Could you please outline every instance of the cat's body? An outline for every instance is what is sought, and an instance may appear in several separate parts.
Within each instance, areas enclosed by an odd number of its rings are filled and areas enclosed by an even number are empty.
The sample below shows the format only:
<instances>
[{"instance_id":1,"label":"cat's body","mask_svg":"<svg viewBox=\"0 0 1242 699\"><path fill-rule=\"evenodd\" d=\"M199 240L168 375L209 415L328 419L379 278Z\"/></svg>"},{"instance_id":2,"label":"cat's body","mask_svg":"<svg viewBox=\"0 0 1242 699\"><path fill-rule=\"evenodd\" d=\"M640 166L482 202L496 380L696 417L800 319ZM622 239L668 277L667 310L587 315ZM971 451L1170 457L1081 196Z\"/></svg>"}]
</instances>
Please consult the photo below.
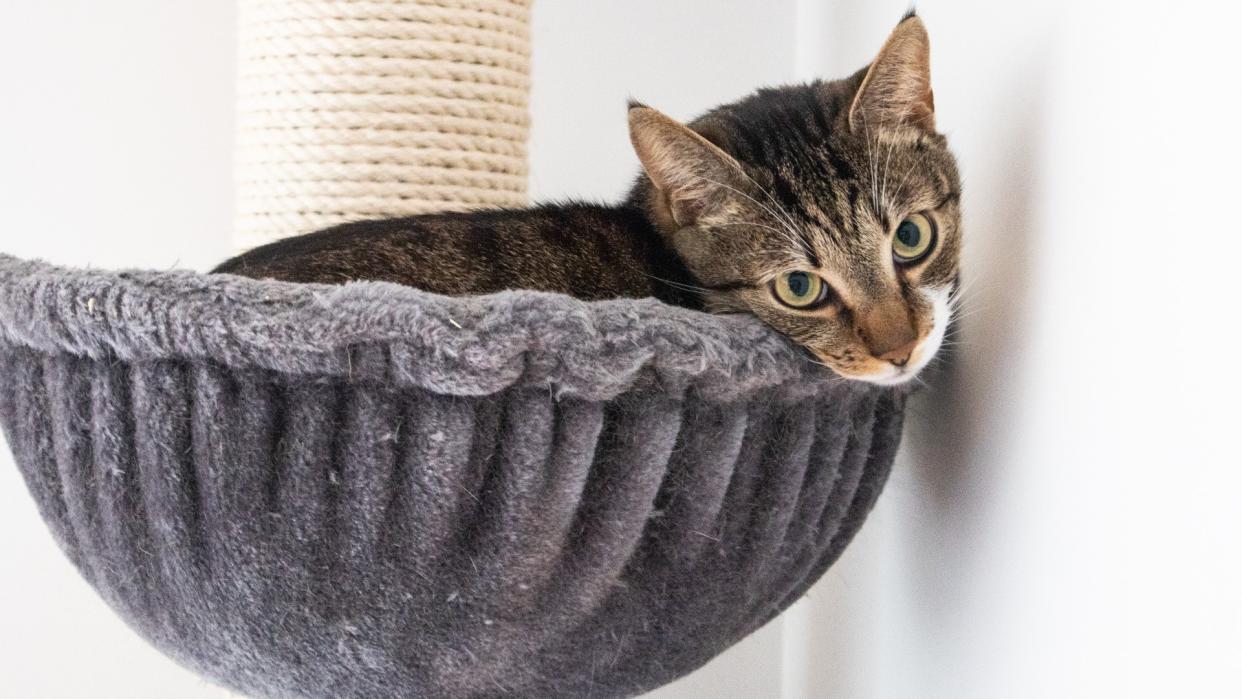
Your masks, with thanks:
<instances>
[{"instance_id":1,"label":"cat's body","mask_svg":"<svg viewBox=\"0 0 1242 699\"><path fill-rule=\"evenodd\" d=\"M491 293L516 288L562 293L589 300L653 297L670 304L699 307L702 298L688 290L696 282L640 207L630 204L615 206L568 203L524 209L437 214L349 223L266 245L229 260L217 268L217 272L301 282L340 283L357 280L388 281L447 295Z\"/></svg>"},{"instance_id":2,"label":"cat's body","mask_svg":"<svg viewBox=\"0 0 1242 699\"><path fill-rule=\"evenodd\" d=\"M817 360L843 376L889 385L908 381L933 358L945 335L957 282L960 245L959 176L945 138L935 131L927 36L921 21L911 14L901 21L870 66L842 80L762 90L735 103L722 105L685 126L644 105L630 105L630 136L644 171L627 198L616 206L574 204L357 222L264 246L225 263L215 271L301 282L391 281L445 294L485 293L517 288L559 292L590 300L643 296L714 312L749 312L810 351Z\"/></svg>"}]
</instances>

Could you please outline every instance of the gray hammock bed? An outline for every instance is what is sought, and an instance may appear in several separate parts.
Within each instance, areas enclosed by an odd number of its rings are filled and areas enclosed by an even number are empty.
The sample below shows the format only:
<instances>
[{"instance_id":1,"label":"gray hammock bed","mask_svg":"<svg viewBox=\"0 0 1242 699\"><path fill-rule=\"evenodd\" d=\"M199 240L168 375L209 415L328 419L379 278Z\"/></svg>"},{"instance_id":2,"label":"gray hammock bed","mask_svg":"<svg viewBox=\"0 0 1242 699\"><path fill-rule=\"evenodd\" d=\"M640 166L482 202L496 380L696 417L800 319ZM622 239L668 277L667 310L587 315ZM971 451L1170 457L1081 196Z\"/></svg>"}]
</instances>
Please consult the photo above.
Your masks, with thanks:
<instances>
[{"instance_id":1,"label":"gray hammock bed","mask_svg":"<svg viewBox=\"0 0 1242 699\"><path fill-rule=\"evenodd\" d=\"M790 606L839 557L879 494L899 442L903 394L836 379L751 318L708 315L640 299L590 303L531 291L452 299L389 284L301 285L184 272L115 272L66 269L0 255L0 421L26 482L57 542L98 593L139 633L174 659L238 692L271 697L626 696L658 687L700 666Z\"/></svg>"}]
</instances>

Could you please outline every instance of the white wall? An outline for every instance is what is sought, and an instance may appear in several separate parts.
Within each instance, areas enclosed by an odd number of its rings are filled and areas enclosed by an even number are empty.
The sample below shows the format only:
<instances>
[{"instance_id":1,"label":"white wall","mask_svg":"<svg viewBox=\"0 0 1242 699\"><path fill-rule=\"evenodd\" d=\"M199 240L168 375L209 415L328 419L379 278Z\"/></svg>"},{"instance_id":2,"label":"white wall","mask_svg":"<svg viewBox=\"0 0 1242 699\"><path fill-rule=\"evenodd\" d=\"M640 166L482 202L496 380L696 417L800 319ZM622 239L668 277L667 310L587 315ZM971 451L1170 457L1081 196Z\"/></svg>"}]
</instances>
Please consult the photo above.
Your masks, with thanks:
<instances>
[{"instance_id":1,"label":"white wall","mask_svg":"<svg viewBox=\"0 0 1242 699\"><path fill-rule=\"evenodd\" d=\"M232 66L234 55L233 3L189 0L126 0L122 2L58 0L0 4L0 225L0 251L75 265L203 268L226 255L231 219ZM6 448L0 451L0 696L24 699L147 699L219 697L222 693L165 659L123 625L76 574L42 523Z\"/></svg>"},{"instance_id":2,"label":"white wall","mask_svg":"<svg viewBox=\"0 0 1242 699\"><path fill-rule=\"evenodd\" d=\"M958 359L912 406L905 450L879 508L837 567L785 617L657 697L749 697L1236 696L1242 694L1242 501L1242 460L1233 444L1239 389L1233 191L1237 184L1235 17L1221 4L1189 0L1161 9L1136 3L925 0L919 6L931 32L939 120L958 153L965 179L969 308L962 322ZM77 265L205 268L228 251L233 33L231 2L57 0L0 7L0 212L0 250ZM904 0L697 2L536 0L531 193L540 198L619 196L635 173L624 130L624 99L631 95L682 118L762 84L818 75L839 76L865 63L906 5ZM5 451L0 456L0 697L218 697L221 693L172 665L126 630L74 574L45 531Z\"/></svg>"},{"instance_id":3,"label":"white wall","mask_svg":"<svg viewBox=\"0 0 1242 699\"><path fill-rule=\"evenodd\" d=\"M879 508L845 558L805 602L799 626L810 643L785 696L818 692L867 697L1242 696L1242 560L1237 542L1242 526L1242 458L1234 444L1241 384L1233 355L1239 341L1235 262L1217 240L1232 237L1229 202L1236 199L1238 138L1232 127L1239 97L1232 33L1238 15L1220 3L1011 3L927 0L919 5L931 31L939 121L957 150L965 179L968 299L956 365L912 406L906 447ZM822 61L831 74L856 66L905 2L853 1L834 4L830 37L842 49ZM832 617L847 622L832 629L818 623Z\"/></svg>"}]
</instances>

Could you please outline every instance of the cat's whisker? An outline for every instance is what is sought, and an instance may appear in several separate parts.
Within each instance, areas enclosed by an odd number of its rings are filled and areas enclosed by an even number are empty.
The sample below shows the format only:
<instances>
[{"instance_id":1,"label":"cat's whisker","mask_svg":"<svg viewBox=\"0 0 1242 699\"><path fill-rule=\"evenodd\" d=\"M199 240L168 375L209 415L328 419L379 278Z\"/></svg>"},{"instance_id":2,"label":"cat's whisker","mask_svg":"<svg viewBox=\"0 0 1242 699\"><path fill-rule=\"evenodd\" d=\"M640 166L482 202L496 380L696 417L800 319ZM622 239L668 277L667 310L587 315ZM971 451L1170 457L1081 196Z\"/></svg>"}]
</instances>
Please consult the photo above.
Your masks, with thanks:
<instances>
[{"instance_id":1,"label":"cat's whisker","mask_svg":"<svg viewBox=\"0 0 1242 699\"><path fill-rule=\"evenodd\" d=\"M961 338L964 334L964 326L958 322L956 318L951 318L947 327L945 337L956 338Z\"/></svg>"},{"instance_id":2,"label":"cat's whisker","mask_svg":"<svg viewBox=\"0 0 1242 699\"><path fill-rule=\"evenodd\" d=\"M968 287L957 291L949 299L950 305L956 308L967 306L975 307L977 301L984 297L985 287L973 284Z\"/></svg>"},{"instance_id":3,"label":"cat's whisker","mask_svg":"<svg viewBox=\"0 0 1242 699\"><path fill-rule=\"evenodd\" d=\"M758 189L784 218L787 225L796 230L798 227L792 216L768 190L762 186L738 163L735 163L735 169Z\"/></svg>"},{"instance_id":4,"label":"cat's whisker","mask_svg":"<svg viewBox=\"0 0 1242 699\"><path fill-rule=\"evenodd\" d=\"M695 175L696 178L717 185L735 193L749 200L764 209L767 213L775 218L779 221L780 217L769 207L748 194L731 186L700 175ZM804 244L799 238L795 229L784 231L788 242L794 246L799 248Z\"/></svg>"},{"instance_id":5,"label":"cat's whisker","mask_svg":"<svg viewBox=\"0 0 1242 699\"><path fill-rule=\"evenodd\" d=\"M942 352L932 359L935 361L946 361L951 352L959 352L966 349L972 349L977 347L977 343L972 341L962 340L944 346L946 351L942 350Z\"/></svg>"},{"instance_id":6,"label":"cat's whisker","mask_svg":"<svg viewBox=\"0 0 1242 699\"><path fill-rule=\"evenodd\" d=\"M868 170L872 170L872 156L869 126L865 113L861 115L864 131L864 142L866 146L866 152L868 160ZM874 177L872 177L869 183L871 191L872 207L874 211Z\"/></svg>"},{"instance_id":7,"label":"cat's whisker","mask_svg":"<svg viewBox=\"0 0 1242 699\"><path fill-rule=\"evenodd\" d=\"M870 182L872 206L873 211L877 218L881 216L881 211L879 202L878 181L878 161L874 154L870 129L868 120L864 111L862 117L864 128L865 141L869 163L870 175ZM878 144L878 135L876 143Z\"/></svg>"},{"instance_id":8,"label":"cat's whisker","mask_svg":"<svg viewBox=\"0 0 1242 699\"><path fill-rule=\"evenodd\" d=\"M968 295L956 295L949 299L950 310L956 314L966 310L977 310L985 307L978 302L986 298L982 293L977 290L972 290Z\"/></svg>"},{"instance_id":9,"label":"cat's whisker","mask_svg":"<svg viewBox=\"0 0 1242 699\"><path fill-rule=\"evenodd\" d=\"M975 305L979 300L991 297L990 290L984 286L973 286L963 292L955 302L959 305Z\"/></svg>"},{"instance_id":10,"label":"cat's whisker","mask_svg":"<svg viewBox=\"0 0 1242 699\"><path fill-rule=\"evenodd\" d=\"M894 193L894 197L899 199L904 192L904 189L911 174L917 169L925 164L930 151L924 150L918 161L912 164L907 170Z\"/></svg>"},{"instance_id":11,"label":"cat's whisker","mask_svg":"<svg viewBox=\"0 0 1242 699\"><path fill-rule=\"evenodd\" d=\"M780 231L790 243L797 247L801 246L802 242L797 235L797 227L791 215L785 211L772 195L763 188L742 170L743 175L762 193L772 202L774 209L766 206L742 192L737 192L759 205L785 227Z\"/></svg>"},{"instance_id":12,"label":"cat's whisker","mask_svg":"<svg viewBox=\"0 0 1242 699\"><path fill-rule=\"evenodd\" d=\"M706 295L713 291L706 288L667 279L645 272L640 272L644 275L654 280L678 289L695 293Z\"/></svg>"},{"instance_id":13,"label":"cat's whisker","mask_svg":"<svg viewBox=\"0 0 1242 699\"><path fill-rule=\"evenodd\" d=\"M969 289L977 285L978 281L978 277L966 277L964 281L959 281L956 288L952 289L950 296L950 301L953 301L959 298Z\"/></svg>"},{"instance_id":14,"label":"cat's whisker","mask_svg":"<svg viewBox=\"0 0 1242 699\"><path fill-rule=\"evenodd\" d=\"M959 321L984 311L984 308L974 304L968 305L961 305L950 307L950 316L952 320Z\"/></svg>"},{"instance_id":15,"label":"cat's whisker","mask_svg":"<svg viewBox=\"0 0 1242 699\"><path fill-rule=\"evenodd\" d=\"M960 323L962 323L976 315L977 315L977 311L971 311L957 317L956 320Z\"/></svg>"},{"instance_id":16,"label":"cat's whisker","mask_svg":"<svg viewBox=\"0 0 1242 699\"><path fill-rule=\"evenodd\" d=\"M877 152L876 183L878 216L882 218L884 211L890 209L886 185L887 161L882 166ZM875 137L877 151L884 147L883 141L887 120L883 113ZM890 140L890 145L894 142Z\"/></svg>"},{"instance_id":17,"label":"cat's whisker","mask_svg":"<svg viewBox=\"0 0 1242 699\"><path fill-rule=\"evenodd\" d=\"M953 295L957 295L974 288L981 283L982 276L965 276L964 281L959 283L957 289Z\"/></svg>"},{"instance_id":18,"label":"cat's whisker","mask_svg":"<svg viewBox=\"0 0 1242 699\"><path fill-rule=\"evenodd\" d=\"M959 323L971 317L981 313L982 309L977 309L973 308L963 312L953 314L952 319Z\"/></svg>"},{"instance_id":19,"label":"cat's whisker","mask_svg":"<svg viewBox=\"0 0 1242 699\"><path fill-rule=\"evenodd\" d=\"M973 288L963 294L958 295L950 299L950 304L956 307L970 306L972 307L976 305L976 302L986 297L983 289L977 288Z\"/></svg>"},{"instance_id":20,"label":"cat's whisker","mask_svg":"<svg viewBox=\"0 0 1242 699\"><path fill-rule=\"evenodd\" d=\"M627 265L628 268L641 274L651 279L662 283L674 288L706 296L713 291L706 288L672 280L657 276L646 271L633 266Z\"/></svg>"},{"instance_id":21,"label":"cat's whisker","mask_svg":"<svg viewBox=\"0 0 1242 699\"><path fill-rule=\"evenodd\" d=\"M878 161L874 154L869 124L864 115L864 122L867 151L870 164L870 181L872 209L878 219L880 212L878 201Z\"/></svg>"},{"instance_id":22,"label":"cat's whisker","mask_svg":"<svg viewBox=\"0 0 1242 699\"><path fill-rule=\"evenodd\" d=\"M803 355L802 358L805 361L812 364L827 368L835 372L837 371L828 364L808 356Z\"/></svg>"},{"instance_id":23,"label":"cat's whisker","mask_svg":"<svg viewBox=\"0 0 1242 699\"><path fill-rule=\"evenodd\" d=\"M888 186L888 178L889 170L895 139L890 138L889 141L883 171L883 178L881 188L882 193L886 200L887 206L890 210L893 208L891 199L889 199ZM880 130L883 132L883 125Z\"/></svg>"},{"instance_id":24,"label":"cat's whisker","mask_svg":"<svg viewBox=\"0 0 1242 699\"><path fill-rule=\"evenodd\" d=\"M745 226L752 226L762 228L779 234L786 235L788 231L756 222L744 221L742 222L738 222L719 224L715 224L713 228L723 228Z\"/></svg>"}]
</instances>

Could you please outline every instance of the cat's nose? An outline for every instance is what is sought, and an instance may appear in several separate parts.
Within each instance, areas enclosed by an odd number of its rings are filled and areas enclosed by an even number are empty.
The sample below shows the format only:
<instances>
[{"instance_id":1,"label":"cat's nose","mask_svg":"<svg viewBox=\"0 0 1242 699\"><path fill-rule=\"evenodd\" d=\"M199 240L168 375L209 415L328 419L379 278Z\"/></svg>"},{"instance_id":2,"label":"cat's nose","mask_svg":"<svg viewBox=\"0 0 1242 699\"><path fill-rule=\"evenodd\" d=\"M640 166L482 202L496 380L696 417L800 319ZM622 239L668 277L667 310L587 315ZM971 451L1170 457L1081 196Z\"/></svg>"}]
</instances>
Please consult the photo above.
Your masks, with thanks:
<instances>
[{"instance_id":1,"label":"cat's nose","mask_svg":"<svg viewBox=\"0 0 1242 699\"><path fill-rule=\"evenodd\" d=\"M889 362L898 367L903 367L908 363L917 344L917 340L914 340L902 346L882 353L877 355L878 358Z\"/></svg>"},{"instance_id":2,"label":"cat's nose","mask_svg":"<svg viewBox=\"0 0 1242 699\"><path fill-rule=\"evenodd\" d=\"M909 311L903 300L895 296L886 302L879 302L856 313L856 331L860 340L875 358L888 362L898 367L904 367L909 361L917 344L918 336L909 316Z\"/></svg>"}]
</instances>

